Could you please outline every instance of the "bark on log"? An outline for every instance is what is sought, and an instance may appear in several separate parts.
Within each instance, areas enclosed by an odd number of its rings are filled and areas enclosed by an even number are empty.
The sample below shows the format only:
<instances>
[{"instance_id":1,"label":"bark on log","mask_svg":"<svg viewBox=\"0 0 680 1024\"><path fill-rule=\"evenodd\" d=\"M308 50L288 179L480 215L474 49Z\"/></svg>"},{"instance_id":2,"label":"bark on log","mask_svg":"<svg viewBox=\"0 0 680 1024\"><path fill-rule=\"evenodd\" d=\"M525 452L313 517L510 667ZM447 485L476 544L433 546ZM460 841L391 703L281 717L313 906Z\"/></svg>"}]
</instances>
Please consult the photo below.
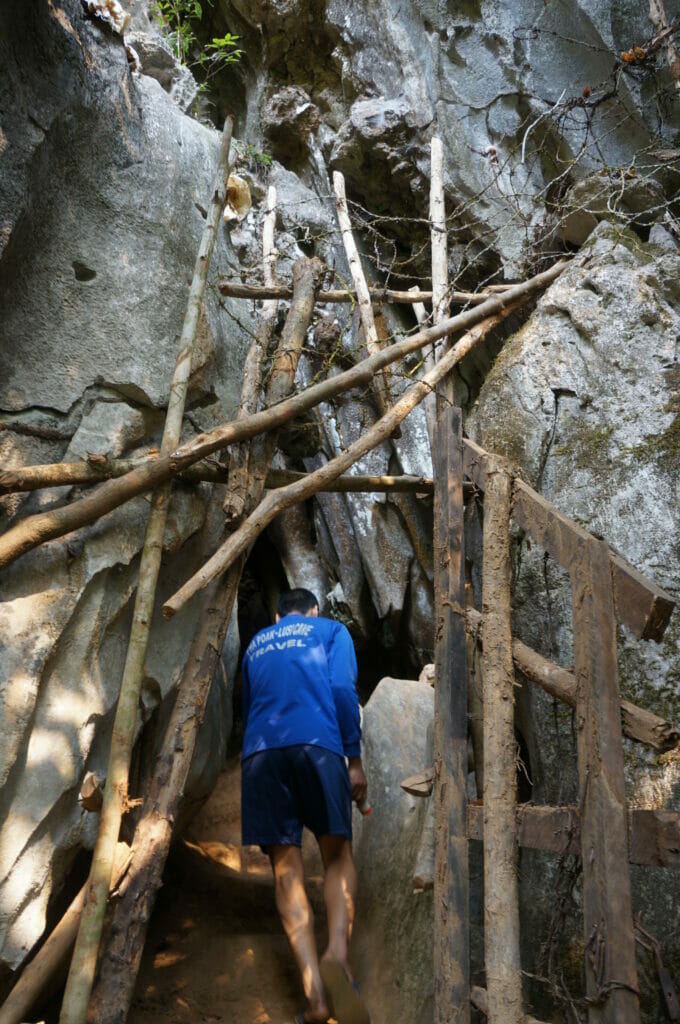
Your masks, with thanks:
<instances>
[{"instance_id":1,"label":"bark on log","mask_svg":"<svg viewBox=\"0 0 680 1024\"><path fill-rule=\"evenodd\" d=\"M378 353L381 348L373 315L371 299L353 234L346 198L344 176L336 170L333 174L333 185L336 201L336 210L342 238L356 293L366 348L370 356ZM392 405L392 398L390 393L386 371L382 371L373 382L378 409L382 417Z\"/></svg>"},{"instance_id":2,"label":"bark on log","mask_svg":"<svg viewBox=\"0 0 680 1024\"><path fill-rule=\"evenodd\" d=\"M393 430L451 369L462 358L494 327L515 308L507 307L503 312L491 317L471 330L451 349L430 374L412 386L390 410L344 452L299 482L267 494L254 513L215 553L202 568L168 599L163 608L164 617L170 618L192 597L218 575L226 570L235 558L247 549L279 512L314 495L324 485L329 483L347 470L360 458L390 436Z\"/></svg>"},{"instance_id":3,"label":"bark on log","mask_svg":"<svg viewBox=\"0 0 680 1024\"><path fill-rule=\"evenodd\" d=\"M221 294L230 297L251 299L255 301L272 299L289 300L292 296L292 287L284 285L265 286L246 284L239 282L223 280L217 285ZM369 295L372 303L378 305L387 303L404 304L424 303L432 301L432 291L424 291L415 286L407 291L379 288L369 288ZM512 285L498 287L493 286L479 292L454 291L449 294L449 301L458 304L480 304L493 295L506 293ZM356 291L348 289L329 289L318 292L317 303L357 303L358 299Z\"/></svg>"},{"instance_id":4,"label":"bark on log","mask_svg":"<svg viewBox=\"0 0 680 1024\"><path fill-rule=\"evenodd\" d=\"M91 1024L120 1024L125 1020L131 1001L142 955L148 923L160 885L174 825L190 767L197 736L236 596L244 558L243 554L224 576L210 587L167 729L143 815L135 831L134 844L136 852L130 870L126 889L117 905L88 1018ZM318 260L300 260L294 266L294 296L274 362L267 390L267 398L282 399L293 389L297 363L313 311L315 290L323 268ZM248 457L249 472L245 511L249 511L259 502L268 466L257 463L273 454L271 438L264 438L265 446ZM259 380L259 372L243 378L241 409L253 403L253 390Z\"/></svg>"},{"instance_id":5,"label":"bark on log","mask_svg":"<svg viewBox=\"0 0 680 1024\"><path fill-rule=\"evenodd\" d=\"M64 535L89 524L137 495L150 490L214 452L282 425L316 405L353 388L368 385L377 371L447 334L468 329L473 325L504 310L550 284L569 263L561 261L548 270L504 293L494 296L478 307L464 311L439 325L431 327L386 348L344 372L310 387L294 397L239 421L231 421L184 444L169 456L151 458L122 478L109 481L68 506L27 517L0 537L0 570L10 564L23 554L47 541Z\"/></svg>"},{"instance_id":6,"label":"bark on log","mask_svg":"<svg viewBox=\"0 0 680 1024\"><path fill-rule=\"evenodd\" d=\"M76 937L87 888L86 882L70 905L61 919L34 957L25 968L0 1008L0 1024L19 1024L28 1016L29 1012L44 995L49 986L59 979L67 967L69 955ZM111 887L115 889L127 869L131 854L130 847L124 843L119 843L116 850L115 864Z\"/></svg>"},{"instance_id":7,"label":"bark on log","mask_svg":"<svg viewBox=\"0 0 680 1024\"><path fill-rule=\"evenodd\" d=\"M161 558L171 487L168 480L153 494L140 565L133 617L122 680L113 727L103 804L90 874L86 903L82 914L60 1015L60 1024L84 1024L94 975L122 817L128 794L129 767L136 728L140 693ZM180 349L173 374L161 446L161 455L169 455L179 443L195 343L211 259L226 200L233 118L229 117L225 122L212 197L194 269L180 341Z\"/></svg>"},{"instance_id":8,"label":"bark on log","mask_svg":"<svg viewBox=\"0 0 680 1024\"><path fill-rule=\"evenodd\" d=\"M516 668L528 679L538 685L552 696L572 707L576 707L577 697L577 686L573 672L555 664L519 640L513 639L513 660ZM676 748L680 743L680 729L661 717L626 700L621 700L621 716L623 733L629 738L652 747L661 753ZM475 632L479 629L482 619L481 613L469 608L467 614L468 627Z\"/></svg>"},{"instance_id":9,"label":"bark on log","mask_svg":"<svg viewBox=\"0 0 680 1024\"><path fill-rule=\"evenodd\" d=\"M489 1015L488 1006L488 996L486 990L478 986L472 986L470 1001L474 1007L487 1016ZM524 1015L522 1019L524 1024L543 1024L531 1015Z\"/></svg>"},{"instance_id":10,"label":"bark on log","mask_svg":"<svg viewBox=\"0 0 680 1024\"><path fill-rule=\"evenodd\" d=\"M485 960L490 1024L521 1024L523 1019L519 932L519 897L517 875L517 846L515 838L516 780L516 744L514 734L514 674L512 658L510 607L510 513L512 497L512 477L502 460L490 457L487 464L483 536L483 619L482 623L484 687L484 906Z\"/></svg>"}]
</instances>

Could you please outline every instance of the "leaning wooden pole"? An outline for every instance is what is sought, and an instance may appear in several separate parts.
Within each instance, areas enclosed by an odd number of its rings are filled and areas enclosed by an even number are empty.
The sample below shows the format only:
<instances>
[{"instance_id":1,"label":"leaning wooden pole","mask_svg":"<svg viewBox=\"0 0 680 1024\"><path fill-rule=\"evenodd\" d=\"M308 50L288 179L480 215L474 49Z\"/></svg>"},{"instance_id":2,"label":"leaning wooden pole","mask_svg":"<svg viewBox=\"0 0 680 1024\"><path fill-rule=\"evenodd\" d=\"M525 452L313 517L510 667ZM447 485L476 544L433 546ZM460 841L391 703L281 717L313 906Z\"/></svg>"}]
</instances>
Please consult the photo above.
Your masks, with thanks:
<instances>
[{"instance_id":1,"label":"leaning wooden pole","mask_svg":"<svg viewBox=\"0 0 680 1024\"><path fill-rule=\"evenodd\" d=\"M487 467L484 507L482 620L484 691L484 904L485 959L489 1024L520 1024L524 1021L520 965L518 869L515 829L516 792L516 746L514 734L514 674L512 656L510 604L510 515L512 496L512 477L505 463L496 457L490 457Z\"/></svg>"},{"instance_id":2,"label":"leaning wooden pole","mask_svg":"<svg viewBox=\"0 0 680 1024\"><path fill-rule=\"evenodd\" d=\"M167 600L163 607L163 615L169 619L190 599L233 563L250 545L276 516L287 508L311 497L322 487L343 473L362 457L391 435L393 431L455 365L485 337L487 332L511 312L514 307L508 307L503 313L488 319L471 330L448 352L429 374L409 388L387 413L342 453L300 481L268 494L249 518L181 588Z\"/></svg>"},{"instance_id":3,"label":"leaning wooden pole","mask_svg":"<svg viewBox=\"0 0 680 1024\"><path fill-rule=\"evenodd\" d=\"M61 1010L60 1024L85 1024L88 1004L93 982L121 821L127 799L129 766L137 723L139 699L162 550L171 486L170 481L154 492L140 564L133 619L113 729L103 804L90 874L86 902L81 919ZM195 265L180 342L180 347L170 388L169 400L160 453L170 454L179 444L194 347L212 254L226 200L229 159L233 120L230 116L225 123L219 155L213 194Z\"/></svg>"},{"instance_id":4,"label":"leaning wooden pole","mask_svg":"<svg viewBox=\"0 0 680 1024\"><path fill-rule=\"evenodd\" d=\"M434 537L435 581L435 628L434 806L435 824L434 874L434 1024L466 1024L470 1021L469 990L469 887L467 823L467 703L465 593L463 527L463 461L461 410L444 408L438 414L433 457L435 482Z\"/></svg>"},{"instance_id":5,"label":"leaning wooden pole","mask_svg":"<svg viewBox=\"0 0 680 1024\"><path fill-rule=\"evenodd\" d=\"M336 199L336 211L350 271L356 292L366 348L370 356L376 354L381 348L374 319L370 294L353 234L346 196L344 176L336 170L333 174L333 186ZM384 415L392 403L386 374L383 370L376 378L374 384L377 403L380 415Z\"/></svg>"}]
</instances>

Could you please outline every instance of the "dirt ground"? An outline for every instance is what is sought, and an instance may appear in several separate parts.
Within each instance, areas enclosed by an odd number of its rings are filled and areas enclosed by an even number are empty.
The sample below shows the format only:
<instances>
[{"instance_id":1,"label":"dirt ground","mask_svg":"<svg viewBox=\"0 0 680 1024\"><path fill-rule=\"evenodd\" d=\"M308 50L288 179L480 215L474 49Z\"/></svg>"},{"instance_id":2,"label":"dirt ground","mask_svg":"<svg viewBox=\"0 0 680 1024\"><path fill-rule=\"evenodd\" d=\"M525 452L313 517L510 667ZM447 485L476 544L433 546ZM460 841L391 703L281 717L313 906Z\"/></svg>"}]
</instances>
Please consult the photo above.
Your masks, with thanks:
<instances>
[{"instance_id":1,"label":"dirt ground","mask_svg":"<svg viewBox=\"0 0 680 1024\"><path fill-rule=\"evenodd\" d=\"M229 1022L233 1024L290 1024L305 1004L293 959L276 913L269 860L256 848L240 848L240 764L235 760L227 764L214 791L169 860L165 882L152 919L129 1024L197 1024L201 1022ZM316 916L318 945L323 948L325 931L321 884L321 866L312 837L304 849L309 894Z\"/></svg>"}]
</instances>

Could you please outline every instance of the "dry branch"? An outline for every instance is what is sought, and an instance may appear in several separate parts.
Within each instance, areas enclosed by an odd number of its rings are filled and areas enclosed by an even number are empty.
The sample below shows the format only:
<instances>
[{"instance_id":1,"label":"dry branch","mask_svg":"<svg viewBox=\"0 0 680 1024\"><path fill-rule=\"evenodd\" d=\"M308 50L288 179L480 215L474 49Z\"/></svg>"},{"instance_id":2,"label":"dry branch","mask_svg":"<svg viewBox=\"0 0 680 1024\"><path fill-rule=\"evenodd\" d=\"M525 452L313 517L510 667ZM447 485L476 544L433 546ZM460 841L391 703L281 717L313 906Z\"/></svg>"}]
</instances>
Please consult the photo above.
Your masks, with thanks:
<instances>
[{"instance_id":1,"label":"dry branch","mask_svg":"<svg viewBox=\"0 0 680 1024\"><path fill-rule=\"evenodd\" d=\"M336 170L333 174L333 186L336 199L336 209L343 242L351 274L355 287L366 348L370 356L377 354L381 350L373 313L371 299L355 241L353 235L346 197L344 176ZM381 416L387 412L392 403L386 372L382 371L373 382L378 408Z\"/></svg>"},{"instance_id":2,"label":"dry branch","mask_svg":"<svg viewBox=\"0 0 680 1024\"><path fill-rule=\"evenodd\" d=\"M478 986L471 986L470 1000L473 1006L488 1017L488 996L486 990ZM522 1020L522 1024L543 1024L531 1015L523 1015Z\"/></svg>"},{"instance_id":3,"label":"dry branch","mask_svg":"<svg viewBox=\"0 0 680 1024\"><path fill-rule=\"evenodd\" d=\"M514 310L515 306L508 306L503 312L487 319L467 333L443 358L432 371L406 391L391 409L345 451L302 480L267 495L250 518L239 528L199 571L164 604L163 613L169 619L196 593L218 575L227 569L281 511L312 496L324 485L329 483L351 467L359 459L389 437L394 429L432 390L439 381L500 322Z\"/></svg>"},{"instance_id":4,"label":"dry branch","mask_svg":"<svg viewBox=\"0 0 680 1024\"><path fill-rule=\"evenodd\" d=\"M128 793L129 766L136 729L140 693L161 558L171 487L169 480L156 490L153 495L140 563L138 584L127 652L112 734L103 804L89 879L86 903L82 915L60 1014L60 1024L84 1024L92 986L122 817ZM180 342L180 347L170 387L170 395L161 445L161 455L169 455L179 443L192 362L192 356L202 308L208 273L218 229L226 202L228 170L233 118L228 117L224 127L212 197L195 265Z\"/></svg>"},{"instance_id":5,"label":"dry branch","mask_svg":"<svg viewBox=\"0 0 680 1024\"><path fill-rule=\"evenodd\" d=\"M69 505L25 518L0 537L0 569L10 564L23 554L41 544L89 524L136 496L150 490L214 452L282 425L316 405L351 389L369 384L377 371L448 334L468 329L479 322L504 310L550 284L569 263L561 260L548 270L502 293L489 298L486 302L381 350L342 373L321 382L270 409L263 410L239 421L231 421L186 443L169 455L149 459L121 478L107 481L95 490Z\"/></svg>"},{"instance_id":6,"label":"dry branch","mask_svg":"<svg viewBox=\"0 0 680 1024\"><path fill-rule=\"evenodd\" d=\"M292 296L292 287L284 285L269 286L255 285L223 280L218 285L219 290L224 296L251 299L255 301L274 299L289 300ZM433 292L420 289L416 286L407 291L379 288L369 288L369 295L372 303L378 305L389 303L400 304L410 304L431 302ZM497 287L490 287L479 292L453 291L448 294L448 301L458 304L481 304L494 294L500 294L508 291L511 285L505 285ZM318 292L317 303L358 303L357 291L348 289L329 289Z\"/></svg>"},{"instance_id":7,"label":"dry branch","mask_svg":"<svg viewBox=\"0 0 680 1024\"><path fill-rule=\"evenodd\" d=\"M512 649L515 667L528 679L538 685L552 696L572 707L576 707L576 681L573 673L549 660L519 640L513 638ZM676 748L680 742L680 730L674 725L661 717L626 700L621 700L622 730L628 738L649 745L661 753ZM468 628L473 632L477 630L482 620L481 612L468 608L467 615Z\"/></svg>"}]
</instances>

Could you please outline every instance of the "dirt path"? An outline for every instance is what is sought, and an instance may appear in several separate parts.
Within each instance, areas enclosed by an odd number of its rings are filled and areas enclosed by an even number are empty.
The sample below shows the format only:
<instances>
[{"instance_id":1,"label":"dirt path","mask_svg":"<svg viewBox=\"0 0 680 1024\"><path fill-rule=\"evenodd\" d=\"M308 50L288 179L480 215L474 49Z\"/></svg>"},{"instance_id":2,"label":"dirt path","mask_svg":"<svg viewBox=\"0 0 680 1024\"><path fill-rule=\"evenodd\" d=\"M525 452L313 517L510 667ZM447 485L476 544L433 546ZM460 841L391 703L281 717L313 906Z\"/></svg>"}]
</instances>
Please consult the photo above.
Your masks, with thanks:
<instances>
[{"instance_id":1,"label":"dirt path","mask_svg":"<svg viewBox=\"0 0 680 1024\"><path fill-rule=\"evenodd\" d=\"M290 1024L305 1004L291 954L276 913L269 861L256 848L240 849L240 768L237 761L226 766L214 791L169 862L164 885L153 916L129 1024L191 1024L228 1021L232 1024ZM320 864L312 842L305 852L309 892L317 920L317 940L321 945L325 939Z\"/></svg>"}]
</instances>

